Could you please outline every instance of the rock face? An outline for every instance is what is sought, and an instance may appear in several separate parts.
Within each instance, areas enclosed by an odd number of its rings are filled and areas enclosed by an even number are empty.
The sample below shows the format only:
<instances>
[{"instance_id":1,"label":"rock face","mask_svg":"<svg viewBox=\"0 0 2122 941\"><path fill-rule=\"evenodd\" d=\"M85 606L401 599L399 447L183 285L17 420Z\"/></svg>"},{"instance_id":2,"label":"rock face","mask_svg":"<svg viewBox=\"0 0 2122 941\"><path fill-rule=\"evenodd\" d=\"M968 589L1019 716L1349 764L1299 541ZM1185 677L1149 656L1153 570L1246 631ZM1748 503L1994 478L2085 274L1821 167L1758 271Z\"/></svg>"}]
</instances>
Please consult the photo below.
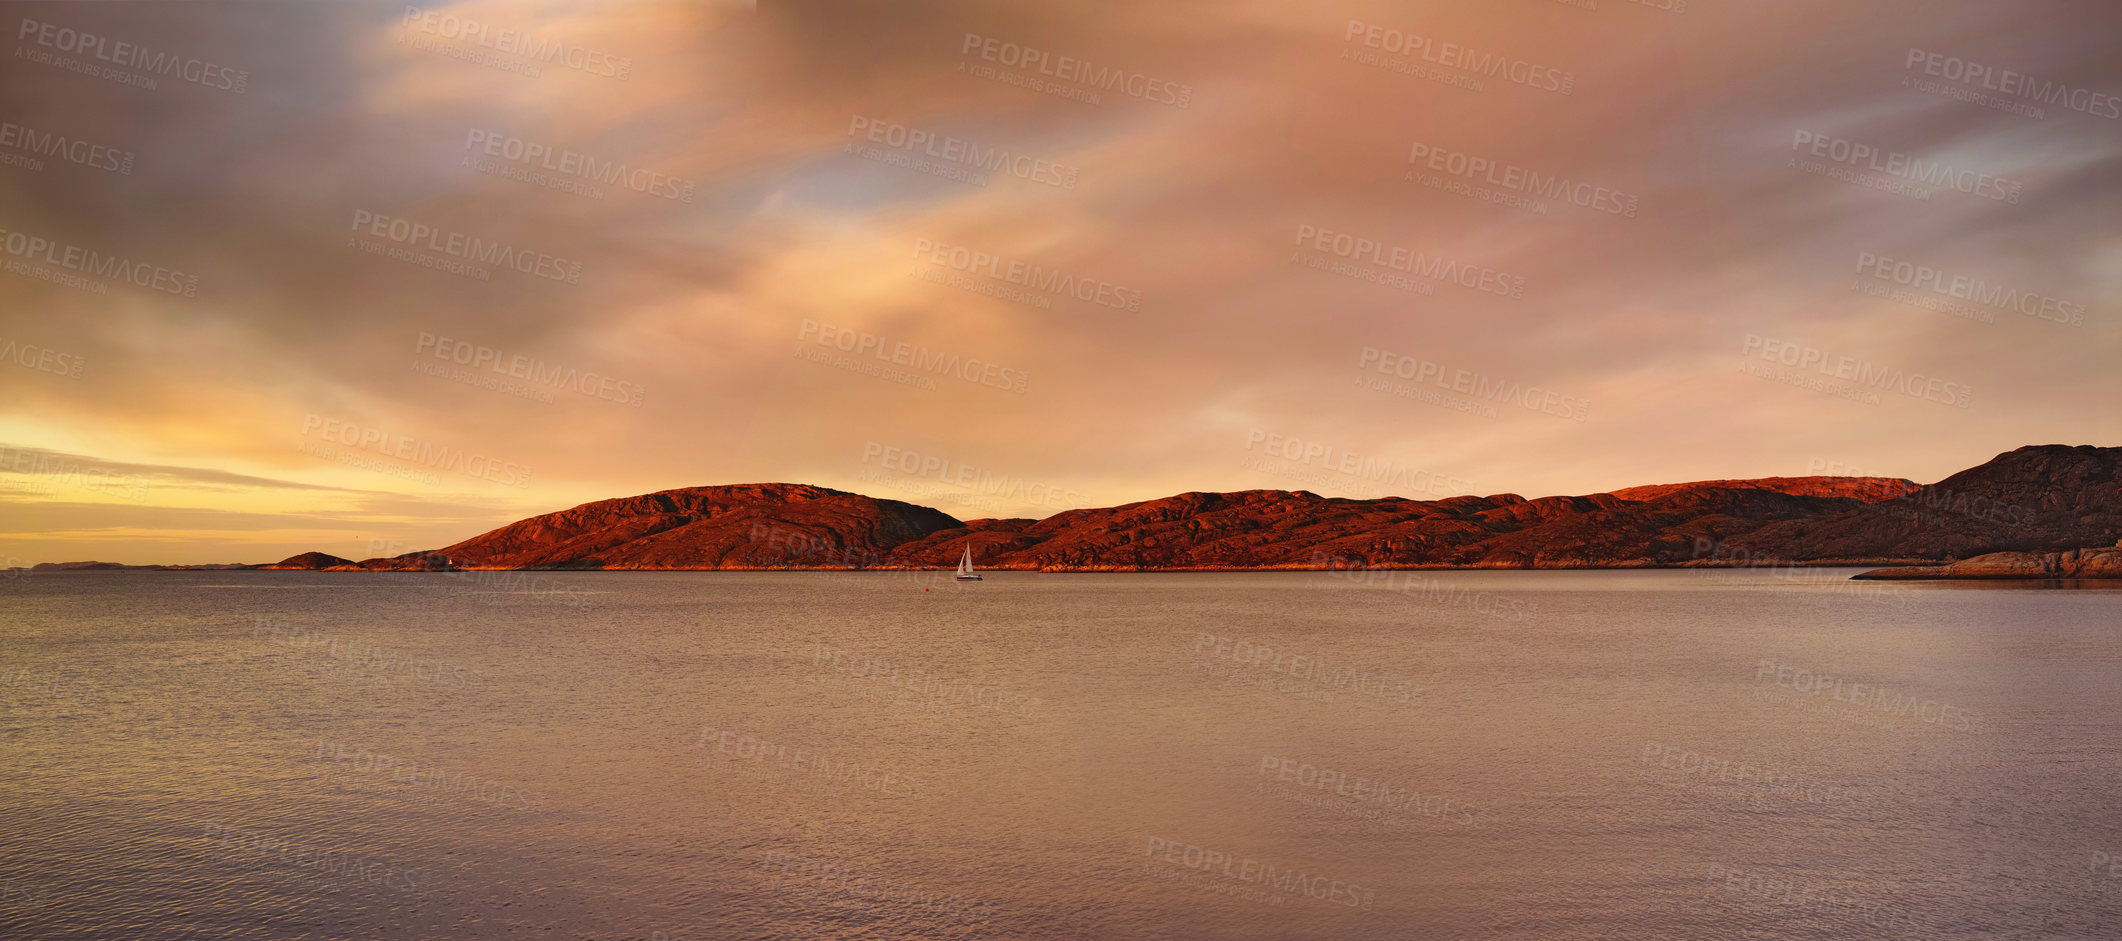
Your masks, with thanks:
<instances>
[{"instance_id":1,"label":"rock face","mask_svg":"<svg viewBox=\"0 0 2122 941\"><path fill-rule=\"evenodd\" d=\"M2092 548L2054 553L2001 552L1987 554L1941 566L1887 568L1870 571L1853 577L1860 579L2122 579L2122 545L2109 548Z\"/></svg>"},{"instance_id":2,"label":"rock face","mask_svg":"<svg viewBox=\"0 0 2122 941\"><path fill-rule=\"evenodd\" d=\"M345 567L355 565L352 561L324 553L313 551L292 556L280 562L258 567L263 570L323 570L335 567Z\"/></svg>"},{"instance_id":3,"label":"rock face","mask_svg":"<svg viewBox=\"0 0 2122 941\"><path fill-rule=\"evenodd\" d=\"M2025 447L1929 486L1892 478L1766 478L1633 487L1611 493L1526 499L1514 494L1436 500L1327 498L1305 491L1194 492L1115 507L1071 510L1040 520L958 520L932 509L807 485L761 484L689 488L592 503L520 521L443 549L358 563L369 570L518 569L699 569L952 567L968 545L981 568L1059 571L1381 567L1572 568L1740 564L1767 562L1870 564L1941 561L2000 551L2058 552L2122 537L2122 492L2116 477L2122 448Z\"/></svg>"}]
</instances>

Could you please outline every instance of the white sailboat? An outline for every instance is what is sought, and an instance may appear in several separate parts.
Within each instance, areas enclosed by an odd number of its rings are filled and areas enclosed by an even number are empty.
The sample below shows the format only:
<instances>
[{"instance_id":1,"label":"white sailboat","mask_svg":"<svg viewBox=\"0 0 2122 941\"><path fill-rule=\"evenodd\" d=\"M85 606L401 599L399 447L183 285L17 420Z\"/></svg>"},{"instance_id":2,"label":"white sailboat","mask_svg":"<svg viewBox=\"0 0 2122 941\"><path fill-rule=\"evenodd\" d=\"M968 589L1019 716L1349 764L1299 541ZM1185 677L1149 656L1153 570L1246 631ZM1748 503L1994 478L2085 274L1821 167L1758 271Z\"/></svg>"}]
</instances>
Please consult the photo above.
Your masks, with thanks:
<instances>
[{"instance_id":1,"label":"white sailboat","mask_svg":"<svg viewBox=\"0 0 2122 941\"><path fill-rule=\"evenodd\" d=\"M976 573L973 569L969 543L968 544L957 570L956 579L962 581L975 581L982 580L982 576Z\"/></svg>"}]
</instances>

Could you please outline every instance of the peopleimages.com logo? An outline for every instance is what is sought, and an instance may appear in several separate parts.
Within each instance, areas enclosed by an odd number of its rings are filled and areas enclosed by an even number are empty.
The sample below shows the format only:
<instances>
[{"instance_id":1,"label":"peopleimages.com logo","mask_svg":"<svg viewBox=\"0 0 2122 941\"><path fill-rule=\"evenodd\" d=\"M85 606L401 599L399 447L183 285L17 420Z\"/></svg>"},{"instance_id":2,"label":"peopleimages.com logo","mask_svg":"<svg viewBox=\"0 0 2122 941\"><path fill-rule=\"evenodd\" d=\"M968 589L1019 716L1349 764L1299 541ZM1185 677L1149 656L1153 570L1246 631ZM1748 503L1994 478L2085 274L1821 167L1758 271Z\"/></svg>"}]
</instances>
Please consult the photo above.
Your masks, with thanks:
<instances>
[{"instance_id":1,"label":"peopleimages.com logo","mask_svg":"<svg viewBox=\"0 0 2122 941\"><path fill-rule=\"evenodd\" d=\"M632 76L632 58L558 40L534 38L524 31L466 18L441 10L407 5L400 22L400 30L411 30L521 58L537 65L558 63L568 68L588 74L627 82Z\"/></svg>"},{"instance_id":2,"label":"peopleimages.com logo","mask_svg":"<svg viewBox=\"0 0 2122 941\"><path fill-rule=\"evenodd\" d=\"M647 168L632 167L621 161L602 159L574 151L488 129L469 128L463 148L468 162L481 155L507 161L523 169L504 170L502 176L520 176L524 181L561 188L576 181L619 187L641 194L684 203L692 203L698 185L693 181ZM546 175L530 172L541 170L565 179L556 180ZM487 170L487 166L479 165L476 169Z\"/></svg>"},{"instance_id":3,"label":"peopleimages.com logo","mask_svg":"<svg viewBox=\"0 0 2122 941\"><path fill-rule=\"evenodd\" d=\"M552 280L573 284L580 281L581 263L402 218L384 215L367 210L355 210L352 216L351 230L415 249L438 253L463 262L494 265Z\"/></svg>"},{"instance_id":4,"label":"peopleimages.com logo","mask_svg":"<svg viewBox=\"0 0 2122 941\"><path fill-rule=\"evenodd\" d=\"M960 246L940 243L928 238L916 238L912 257L960 272L983 275L992 279L1052 295L1070 297L1102 306L1134 312L1140 310L1143 292L1112 283Z\"/></svg>"},{"instance_id":5,"label":"peopleimages.com logo","mask_svg":"<svg viewBox=\"0 0 2122 941\"><path fill-rule=\"evenodd\" d=\"M199 279L196 275L97 251L16 230L0 228L0 249L8 255L32 263L52 265L64 270L127 283L183 297L196 296Z\"/></svg>"},{"instance_id":6,"label":"peopleimages.com logo","mask_svg":"<svg viewBox=\"0 0 2122 941\"><path fill-rule=\"evenodd\" d=\"M1587 420L1589 405L1587 400L1534 385L1530 385L1460 368L1449 368L1442 364L1415 356L1366 346L1359 355L1359 369L1373 369L1380 374L1426 383L1479 400L1509 404L1531 411L1580 422Z\"/></svg>"},{"instance_id":7,"label":"peopleimages.com logo","mask_svg":"<svg viewBox=\"0 0 2122 941\"><path fill-rule=\"evenodd\" d=\"M54 24L24 18L18 30L18 40L28 40L57 52L80 56L156 76L175 77L194 84L241 94L246 89L249 72L208 61Z\"/></svg>"},{"instance_id":8,"label":"peopleimages.com logo","mask_svg":"<svg viewBox=\"0 0 2122 941\"><path fill-rule=\"evenodd\" d=\"M91 141L9 122L0 122L0 146L77 165L124 175L133 174L136 154Z\"/></svg>"},{"instance_id":9,"label":"peopleimages.com logo","mask_svg":"<svg viewBox=\"0 0 2122 941\"><path fill-rule=\"evenodd\" d=\"M1070 190L1075 188L1080 168L1021 153L1012 154L1008 149L990 146L925 129L862 115L851 116L848 135L896 150L990 173L998 173L1024 180ZM983 184L985 177L974 177Z\"/></svg>"},{"instance_id":10,"label":"peopleimages.com logo","mask_svg":"<svg viewBox=\"0 0 2122 941\"><path fill-rule=\"evenodd\" d=\"M1832 356L1825 350L1789 341L1748 333L1742 344L1742 356L1756 356L1765 361L1803 369L1808 368L1824 376L1855 383L1859 386L1896 392L1907 396L1966 409L1971 404L1971 388L1966 385L1846 356Z\"/></svg>"},{"instance_id":11,"label":"peopleimages.com logo","mask_svg":"<svg viewBox=\"0 0 2122 941\"><path fill-rule=\"evenodd\" d=\"M866 355L880 362L909 367L916 374L954 377L970 383L1021 393L1025 392L1029 374L1024 370L935 350L909 341L894 341L872 333L805 318L799 330L798 340L860 356Z\"/></svg>"},{"instance_id":12,"label":"peopleimages.com logo","mask_svg":"<svg viewBox=\"0 0 2122 941\"><path fill-rule=\"evenodd\" d=\"M1386 810L1412 813L1478 827L1485 810L1456 800L1403 787L1385 780L1317 766L1298 759L1264 753L1256 770L1257 777L1296 788L1349 799L1360 805L1373 805Z\"/></svg>"},{"instance_id":13,"label":"peopleimages.com logo","mask_svg":"<svg viewBox=\"0 0 2122 941\"><path fill-rule=\"evenodd\" d=\"M1920 69L1922 73L1962 84L2053 106L2058 105L2090 115L2112 119L2122 119L2122 98L2061 82L2044 80L2028 74L1969 61L1941 53L1910 47L1904 62L1904 71Z\"/></svg>"},{"instance_id":14,"label":"peopleimages.com logo","mask_svg":"<svg viewBox=\"0 0 2122 941\"><path fill-rule=\"evenodd\" d=\"M1899 286L1925 290L1942 297L1969 301L2043 320L2075 326L2084 325L2086 305L2037 292L2029 291L1907 261L1880 256L1871 252L1859 252L1856 273Z\"/></svg>"},{"instance_id":15,"label":"peopleimages.com logo","mask_svg":"<svg viewBox=\"0 0 2122 941\"><path fill-rule=\"evenodd\" d=\"M983 60L1103 91L1116 90L1145 101L1186 109L1191 97L1192 86L1129 71L1123 68L1095 64L1087 60L977 34L966 32L960 53L972 55Z\"/></svg>"},{"instance_id":16,"label":"peopleimages.com logo","mask_svg":"<svg viewBox=\"0 0 2122 941\"><path fill-rule=\"evenodd\" d=\"M306 415L302 428L305 436L409 462L412 469L448 471L517 488L529 487L532 470L529 466L495 459L482 454L440 444L430 440L395 434L387 430L312 414Z\"/></svg>"},{"instance_id":17,"label":"peopleimages.com logo","mask_svg":"<svg viewBox=\"0 0 2122 941\"><path fill-rule=\"evenodd\" d=\"M1392 55L1404 55L1425 62L1488 78L1500 78L1530 88L1568 95L1575 89L1575 73L1457 42L1441 41L1422 35L1351 19L1347 23L1343 41L1356 42Z\"/></svg>"},{"instance_id":18,"label":"peopleimages.com logo","mask_svg":"<svg viewBox=\"0 0 2122 941\"><path fill-rule=\"evenodd\" d=\"M1884 149L1875 145L1804 129L1794 131L1790 149L1839 164L1880 173L1913 183L1957 191L1969 195L2015 204L2019 202L2023 185L2017 181L1954 165L1947 162Z\"/></svg>"},{"instance_id":19,"label":"peopleimages.com logo","mask_svg":"<svg viewBox=\"0 0 2122 941\"><path fill-rule=\"evenodd\" d=\"M1488 158L1416 142L1411 145L1409 165L1433 172L1476 181L1504 189L1571 204L1582 208L1634 218L1641 197L1600 185L1497 161Z\"/></svg>"},{"instance_id":20,"label":"peopleimages.com logo","mask_svg":"<svg viewBox=\"0 0 2122 941\"><path fill-rule=\"evenodd\" d=\"M0 348L0 362L12 362L26 369L31 369L77 379L81 377L85 360L81 356L62 352L32 344L20 344L10 338Z\"/></svg>"},{"instance_id":21,"label":"peopleimages.com logo","mask_svg":"<svg viewBox=\"0 0 2122 941\"><path fill-rule=\"evenodd\" d=\"M424 353L437 360L478 368L482 367L495 375L528 382L535 386L573 391L584 396L638 407L642 404L645 388L642 384L572 367L553 364L532 356L515 354L422 331L416 340L415 354Z\"/></svg>"},{"instance_id":22,"label":"peopleimages.com logo","mask_svg":"<svg viewBox=\"0 0 2122 941\"><path fill-rule=\"evenodd\" d=\"M1161 836L1149 836L1144 855L1156 862L1255 887L1267 891L1286 892L1324 902L1370 911L1375 901L1376 890L1329 876L1308 872L1271 861L1214 849Z\"/></svg>"},{"instance_id":23,"label":"peopleimages.com logo","mask_svg":"<svg viewBox=\"0 0 2122 941\"><path fill-rule=\"evenodd\" d=\"M1853 681L1847 677L1826 674L1764 658L1757 664L1756 680L1770 682L1812 697L1843 703L1861 710L1897 717L1913 716L1920 721L1959 731L1974 731L1978 716L1964 709L1898 689Z\"/></svg>"},{"instance_id":24,"label":"peopleimages.com logo","mask_svg":"<svg viewBox=\"0 0 2122 941\"><path fill-rule=\"evenodd\" d=\"M1366 263L1387 269L1506 297L1518 298L1524 295L1525 277L1452 259L1308 224L1298 224L1295 245L1339 258Z\"/></svg>"}]
</instances>

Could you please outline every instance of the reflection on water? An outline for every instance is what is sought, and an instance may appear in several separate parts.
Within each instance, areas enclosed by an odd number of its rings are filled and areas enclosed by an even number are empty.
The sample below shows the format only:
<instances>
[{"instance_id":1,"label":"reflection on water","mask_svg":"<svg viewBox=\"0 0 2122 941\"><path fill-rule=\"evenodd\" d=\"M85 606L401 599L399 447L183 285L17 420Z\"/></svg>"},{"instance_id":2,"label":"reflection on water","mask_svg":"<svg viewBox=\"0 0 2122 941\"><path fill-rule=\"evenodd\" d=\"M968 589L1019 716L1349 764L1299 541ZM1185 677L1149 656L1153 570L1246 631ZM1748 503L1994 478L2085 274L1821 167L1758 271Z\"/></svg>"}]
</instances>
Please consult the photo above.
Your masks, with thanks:
<instances>
[{"instance_id":1,"label":"reflection on water","mask_svg":"<svg viewBox=\"0 0 2122 941\"><path fill-rule=\"evenodd\" d=\"M9 938L1117 938L2110 937L2122 918L2122 820L2116 791L2122 674L2116 595L2019 582L1848 583L1847 571L1437 572L1359 579L1328 574L990 575L947 591L899 573L546 573L517 582L331 573L38 574L0 586L0 935Z\"/></svg>"}]
</instances>

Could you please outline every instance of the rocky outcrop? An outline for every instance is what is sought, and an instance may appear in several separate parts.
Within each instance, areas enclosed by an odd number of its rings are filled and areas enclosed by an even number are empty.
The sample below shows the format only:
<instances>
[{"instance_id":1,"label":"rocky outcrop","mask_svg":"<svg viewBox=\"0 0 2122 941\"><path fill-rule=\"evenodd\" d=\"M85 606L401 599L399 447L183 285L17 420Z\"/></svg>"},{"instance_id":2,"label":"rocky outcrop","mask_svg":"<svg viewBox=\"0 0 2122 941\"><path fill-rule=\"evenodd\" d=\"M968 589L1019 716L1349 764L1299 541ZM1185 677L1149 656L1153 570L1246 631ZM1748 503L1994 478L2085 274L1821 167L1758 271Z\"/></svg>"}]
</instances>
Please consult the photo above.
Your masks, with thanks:
<instances>
[{"instance_id":1,"label":"rocky outcrop","mask_svg":"<svg viewBox=\"0 0 2122 941\"><path fill-rule=\"evenodd\" d=\"M1911 580L1934 579L2122 579L2122 543L2116 547L2069 550L2058 553L2003 552L1986 554L1940 566L1885 568L1854 575L1858 579L1892 579Z\"/></svg>"},{"instance_id":2,"label":"rocky outcrop","mask_svg":"<svg viewBox=\"0 0 2122 941\"><path fill-rule=\"evenodd\" d=\"M342 570L355 564L352 561L324 553L312 551L300 554L270 565L258 566L262 570L304 570L317 571L338 567Z\"/></svg>"}]
</instances>

